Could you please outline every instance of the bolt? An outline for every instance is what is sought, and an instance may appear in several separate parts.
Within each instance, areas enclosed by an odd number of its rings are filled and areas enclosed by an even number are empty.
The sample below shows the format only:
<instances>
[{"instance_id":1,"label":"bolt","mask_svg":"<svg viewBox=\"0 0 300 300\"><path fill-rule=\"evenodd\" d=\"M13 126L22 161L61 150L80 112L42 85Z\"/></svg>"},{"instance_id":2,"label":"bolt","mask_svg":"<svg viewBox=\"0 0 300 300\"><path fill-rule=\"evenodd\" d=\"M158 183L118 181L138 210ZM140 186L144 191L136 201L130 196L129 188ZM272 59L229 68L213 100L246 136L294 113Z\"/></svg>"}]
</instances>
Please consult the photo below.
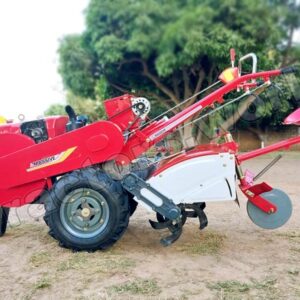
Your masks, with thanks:
<instances>
[{"instance_id":1,"label":"bolt","mask_svg":"<svg viewBox=\"0 0 300 300\"><path fill-rule=\"evenodd\" d=\"M223 163L223 167L226 167L228 165L224 164Z\"/></svg>"},{"instance_id":2,"label":"bolt","mask_svg":"<svg viewBox=\"0 0 300 300\"><path fill-rule=\"evenodd\" d=\"M100 224L103 224L104 220L102 218L100 221Z\"/></svg>"}]
</instances>

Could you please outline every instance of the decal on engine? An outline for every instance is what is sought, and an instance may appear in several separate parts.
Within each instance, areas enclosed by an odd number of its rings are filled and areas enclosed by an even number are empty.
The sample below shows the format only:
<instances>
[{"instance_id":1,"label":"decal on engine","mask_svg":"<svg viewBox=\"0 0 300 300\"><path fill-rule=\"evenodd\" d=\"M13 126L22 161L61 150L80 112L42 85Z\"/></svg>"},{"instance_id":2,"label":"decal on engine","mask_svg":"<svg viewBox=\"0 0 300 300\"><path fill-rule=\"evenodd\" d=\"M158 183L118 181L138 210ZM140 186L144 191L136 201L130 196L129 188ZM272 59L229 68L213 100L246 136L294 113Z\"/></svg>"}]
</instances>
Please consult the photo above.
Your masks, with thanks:
<instances>
[{"instance_id":1,"label":"decal on engine","mask_svg":"<svg viewBox=\"0 0 300 300\"><path fill-rule=\"evenodd\" d=\"M74 148L69 148L69 149L58 154L48 157L42 159L34 162L30 163L30 167L27 170L27 172L33 171L50 166L56 164L60 163L64 161L74 152L77 147L72 147Z\"/></svg>"}]
</instances>

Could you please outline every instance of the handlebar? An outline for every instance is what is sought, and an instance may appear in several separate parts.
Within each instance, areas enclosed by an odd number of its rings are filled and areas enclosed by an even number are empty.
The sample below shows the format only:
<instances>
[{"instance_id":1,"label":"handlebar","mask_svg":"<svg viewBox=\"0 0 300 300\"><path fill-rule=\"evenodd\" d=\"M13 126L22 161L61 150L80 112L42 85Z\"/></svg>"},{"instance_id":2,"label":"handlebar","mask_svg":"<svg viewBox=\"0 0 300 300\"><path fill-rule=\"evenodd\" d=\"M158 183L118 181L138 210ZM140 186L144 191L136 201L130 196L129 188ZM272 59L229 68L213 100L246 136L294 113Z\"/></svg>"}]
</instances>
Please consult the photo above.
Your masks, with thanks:
<instances>
[{"instance_id":1,"label":"handlebar","mask_svg":"<svg viewBox=\"0 0 300 300\"><path fill-rule=\"evenodd\" d=\"M288 66L290 67L285 67L280 70L281 72L281 74L285 74L296 73L298 70L299 72L299 67L297 66Z\"/></svg>"},{"instance_id":2,"label":"handlebar","mask_svg":"<svg viewBox=\"0 0 300 300\"><path fill-rule=\"evenodd\" d=\"M252 58L252 73L256 73L257 71L257 58L256 54L252 53L250 53L244 56L239 59L238 70L239 70L239 74L241 77L242 69L242 61L243 61L247 59Z\"/></svg>"}]
</instances>

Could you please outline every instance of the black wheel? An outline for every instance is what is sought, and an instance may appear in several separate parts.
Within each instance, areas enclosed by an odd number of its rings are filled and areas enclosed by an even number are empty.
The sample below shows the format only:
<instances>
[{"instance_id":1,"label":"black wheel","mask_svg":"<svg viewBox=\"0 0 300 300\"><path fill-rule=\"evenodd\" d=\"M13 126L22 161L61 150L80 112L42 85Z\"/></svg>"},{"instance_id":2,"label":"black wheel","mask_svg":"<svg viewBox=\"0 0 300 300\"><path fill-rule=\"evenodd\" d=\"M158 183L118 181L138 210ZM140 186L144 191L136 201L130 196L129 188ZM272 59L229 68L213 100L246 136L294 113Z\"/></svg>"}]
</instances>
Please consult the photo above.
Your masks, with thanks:
<instances>
[{"instance_id":1,"label":"black wheel","mask_svg":"<svg viewBox=\"0 0 300 300\"><path fill-rule=\"evenodd\" d=\"M76 171L63 177L56 183L45 201L45 210L46 208L45 221L50 229L50 235L59 241L61 246L78 251L82 250L93 251L107 248L111 246L120 239L128 226L129 216L129 209L127 193L124 192L120 184L113 180L102 171L89 168L84 170Z\"/></svg>"},{"instance_id":2,"label":"black wheel","mask_svg":"<svg viewBox=\"0 0 300 300\"><path fill-rule=\"evenodd\" d=\"M134 195L130 193L128 193L129 206L130 216L132 216L136 210L136 209L138 205L138 201L137 203L134 199Z\"/></svg>"},{"instance_id":3,"label":"black wheel","mask_svg":"<svg viewBox=\"0 0 300 300\"><path fill-rule=\"evenodd\" d=\"M0 237L1 237L5 234L7 227L8 220L9 214L10 209L9 208L1 207L0 208Z\"/></svg>"}]
</instances>

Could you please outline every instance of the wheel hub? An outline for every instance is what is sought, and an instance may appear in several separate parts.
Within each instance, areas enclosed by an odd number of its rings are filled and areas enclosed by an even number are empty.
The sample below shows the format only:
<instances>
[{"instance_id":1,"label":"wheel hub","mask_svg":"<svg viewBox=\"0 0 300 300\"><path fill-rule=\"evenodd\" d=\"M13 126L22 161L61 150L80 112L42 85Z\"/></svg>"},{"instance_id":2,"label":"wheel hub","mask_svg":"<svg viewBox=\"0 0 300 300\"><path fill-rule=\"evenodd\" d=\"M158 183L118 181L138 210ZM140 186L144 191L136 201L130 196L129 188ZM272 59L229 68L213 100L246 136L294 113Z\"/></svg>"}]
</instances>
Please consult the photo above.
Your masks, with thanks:
<instances>
[{"instance_id":1,"label":"wheel hub","mask_svg":"<svg viewBox=\"0 0 300 300\"><path fill-rule=\"evenodd\" d=\"M90 189L85 189L81 188L75 190L67 196L65 198L60 209L60 214L62 223L66 230L76 236L80 238L90 238L95 236L102 232L106 226L108 222L109 216L109 209L108 204L103 196L98 192L94 190Z\"/></svg>"},{"instance_id":2,"label":"wheel hub","mask_svg":"<svg viewBox=\"0 0 300 300\"><path fill-rule=\"evenodd\" d=\"M83 218L89 218L91 214L91 213L90 209L86 208L84 208L83 210L82 208L81 214Z\"/></svg>"}]
</instances>

